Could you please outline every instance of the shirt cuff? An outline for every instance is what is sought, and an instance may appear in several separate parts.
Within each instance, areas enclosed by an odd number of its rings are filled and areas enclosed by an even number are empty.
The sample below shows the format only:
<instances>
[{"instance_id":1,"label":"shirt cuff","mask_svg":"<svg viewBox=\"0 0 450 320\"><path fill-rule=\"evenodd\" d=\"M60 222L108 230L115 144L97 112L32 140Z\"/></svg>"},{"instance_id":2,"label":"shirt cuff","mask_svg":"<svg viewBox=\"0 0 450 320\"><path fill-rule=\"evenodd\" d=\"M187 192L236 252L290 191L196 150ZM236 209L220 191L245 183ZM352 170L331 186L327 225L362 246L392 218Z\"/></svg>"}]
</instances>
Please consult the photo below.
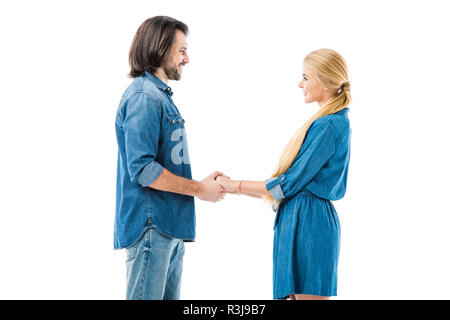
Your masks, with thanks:
<instances>
[{"instance_id":1,"label":"shirt cuff","mask_svg":"<svg viewBox=\"0 0 450 320\"><path fill-rule=\"evenodd\" d=\"M282 190L280 183L284 180L284 176L279 176L281 177L273 178L269 179L265 181L266 183L266 188L271 194L275 201L278 201L285 198L285 196Z\"/></svg>"},{"instance_id":2,"label":"shirt cuff","mask_svg":"<svg viewBox=\"0 0 450 320\"><path fill-rule=\"evenodd\" d=\"M144 167L143 171L138 180L138 183L142 185L144 187L149 187L161 174L164 168L158 163L156 161L152 161Z\"/></svg>"}]
</instances>

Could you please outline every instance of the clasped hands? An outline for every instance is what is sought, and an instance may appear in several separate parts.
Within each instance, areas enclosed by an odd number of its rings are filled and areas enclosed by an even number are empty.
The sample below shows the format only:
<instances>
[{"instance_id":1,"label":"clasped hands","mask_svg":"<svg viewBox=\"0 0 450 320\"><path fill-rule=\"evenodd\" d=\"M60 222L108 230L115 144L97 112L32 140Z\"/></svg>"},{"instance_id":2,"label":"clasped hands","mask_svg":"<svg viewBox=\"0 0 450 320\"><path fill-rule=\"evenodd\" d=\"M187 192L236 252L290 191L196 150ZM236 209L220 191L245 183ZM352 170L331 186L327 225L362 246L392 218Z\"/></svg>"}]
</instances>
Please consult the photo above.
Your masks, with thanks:
<instances>
[{"instance_id":1,"label":"clasped hands","mask_svg":"<svg viewBox=\"0 0 450 320\"><path fill-rule=\"evenodd\" d=\"M216 171L200 182L201 187L199 192L198 197L202 200L213 202L217 202L224 199L226 193L231 193L233 194L238 193L239 185L239 181L232 180L227 176L220 172Z\"/></svg>"}]
</instances>

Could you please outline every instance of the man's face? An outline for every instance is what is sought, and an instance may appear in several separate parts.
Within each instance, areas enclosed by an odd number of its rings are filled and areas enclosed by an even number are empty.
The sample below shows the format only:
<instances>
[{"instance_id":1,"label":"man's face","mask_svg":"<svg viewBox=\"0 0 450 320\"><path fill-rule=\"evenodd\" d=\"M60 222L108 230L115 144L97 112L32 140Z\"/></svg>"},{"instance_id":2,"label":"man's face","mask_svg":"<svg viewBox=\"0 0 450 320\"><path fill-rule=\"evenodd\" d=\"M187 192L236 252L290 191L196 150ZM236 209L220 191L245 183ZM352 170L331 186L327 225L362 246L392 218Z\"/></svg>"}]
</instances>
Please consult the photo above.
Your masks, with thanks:
<instances>
[{"instance_id":1,"label":"man's face","mask_svg":"<svg viewBox=\"0 0 450 320\"><path fill-rule=\"evenodd\" d=\"M176 30L175 39L174 45L173 45L170 57L169 59L163 67L164 71L168 77L169 80L180 80L182 72L184 65L188 63L189 59L187 53L187 43L185 34L181 30Z\"/></svg>"}]
</instances>

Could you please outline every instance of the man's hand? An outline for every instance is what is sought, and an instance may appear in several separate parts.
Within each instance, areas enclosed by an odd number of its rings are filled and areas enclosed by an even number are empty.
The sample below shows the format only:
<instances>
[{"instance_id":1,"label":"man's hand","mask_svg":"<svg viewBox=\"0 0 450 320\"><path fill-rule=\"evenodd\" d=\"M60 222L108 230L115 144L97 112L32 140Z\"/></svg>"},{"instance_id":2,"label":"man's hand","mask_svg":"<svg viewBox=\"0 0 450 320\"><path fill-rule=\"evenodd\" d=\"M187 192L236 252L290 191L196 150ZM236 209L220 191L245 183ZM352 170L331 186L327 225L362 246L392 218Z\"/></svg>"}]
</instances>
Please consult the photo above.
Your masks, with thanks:
<instances>
[{"instance_id":1,"label":"man's hand","mask_svg":"<svg viewBox=\"0 0 450 320\"><path fill-rule=\"evenodd\" d=\"M219 201L223 199L225 194L223 187L216 181L216 177L223 176L223 173L216 171L200 182L200 190L196 196L200 199L206 201L215 202Z\"/></svg>"}]
</instances>

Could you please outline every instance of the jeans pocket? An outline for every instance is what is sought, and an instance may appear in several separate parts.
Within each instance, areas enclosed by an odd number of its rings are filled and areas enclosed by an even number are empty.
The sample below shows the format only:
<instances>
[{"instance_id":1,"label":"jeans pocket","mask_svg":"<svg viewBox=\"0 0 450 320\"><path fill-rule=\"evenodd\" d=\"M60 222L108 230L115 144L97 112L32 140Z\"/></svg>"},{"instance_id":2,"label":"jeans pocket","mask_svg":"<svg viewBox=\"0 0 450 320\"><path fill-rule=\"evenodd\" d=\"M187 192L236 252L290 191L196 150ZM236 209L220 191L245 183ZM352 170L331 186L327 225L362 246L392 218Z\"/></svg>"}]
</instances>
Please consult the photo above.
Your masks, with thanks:
<instances>
[{"instance_id":1,"label":"jeans pocket","mask_svg":"<svg viewBox=\"0 0 450 320\"><path fill-rule=\"evenodd\" d=\"M135 259L138 250L140 246L145 245L148 241L147 237L150 229L146 228L141 234L137 240L129 247L125 248L126 254L126 261L128 262Z\"/></svg>"},{"instance_id":2,"label":"jeans pocket","mask_svg":"<svg viewBox=\"0 0 450 320\"><path fill-rule=\"evenodd\" d=\"M139 242L134 245L125 249L126 251L126 262L128 262L135 259Z\"/></svg>"}]
</instances>

